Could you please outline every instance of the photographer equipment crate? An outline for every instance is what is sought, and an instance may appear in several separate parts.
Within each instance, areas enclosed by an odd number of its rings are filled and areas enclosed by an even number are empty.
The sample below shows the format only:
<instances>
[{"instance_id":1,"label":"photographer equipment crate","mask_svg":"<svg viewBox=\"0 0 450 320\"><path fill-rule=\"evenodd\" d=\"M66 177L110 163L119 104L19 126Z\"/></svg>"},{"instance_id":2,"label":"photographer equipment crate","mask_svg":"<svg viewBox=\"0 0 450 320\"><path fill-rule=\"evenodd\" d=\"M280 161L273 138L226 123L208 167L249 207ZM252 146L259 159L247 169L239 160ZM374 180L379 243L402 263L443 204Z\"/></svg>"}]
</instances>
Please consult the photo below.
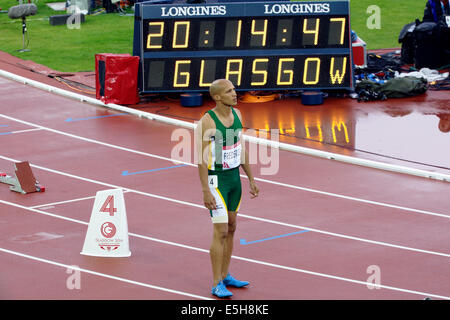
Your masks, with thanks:
<instances>
[{"instance_id":1,"label":"photographer equipment crate","mask_svg":"<svg viewBox=\"0 0 450 320\"><path fill-rule=\"evenodd\" d=\"M121 54L101 53L95 55L96 85L96 98L106 103L125 104L135 104L139 102L139 97L137 84L138 76L139 57L128 55L130 54Z\"/></svg>"},{"instance_id":2,"label":"photographer equipment crate","mask_svg":"<svg viewBox=\"0 0 450 320\"><path fill-rule=\"evenodd\" d=\"M366 43L362 39L358 37L356 41L352 43L353 62L356 67L360 67L364 68L367 67L367 54Z\"/></svg>"}]
</instances>

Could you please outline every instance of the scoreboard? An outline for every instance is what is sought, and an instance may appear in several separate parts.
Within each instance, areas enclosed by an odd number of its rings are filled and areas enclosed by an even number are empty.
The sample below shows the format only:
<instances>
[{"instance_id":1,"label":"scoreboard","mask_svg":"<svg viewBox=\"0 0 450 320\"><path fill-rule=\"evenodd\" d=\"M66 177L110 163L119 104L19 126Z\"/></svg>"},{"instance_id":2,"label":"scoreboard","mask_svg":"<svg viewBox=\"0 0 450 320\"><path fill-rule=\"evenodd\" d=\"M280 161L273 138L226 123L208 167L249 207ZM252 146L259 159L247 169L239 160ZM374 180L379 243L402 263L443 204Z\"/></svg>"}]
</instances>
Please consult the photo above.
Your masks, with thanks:
<instances>
[{"instance_id":1,"label":"scoreboard","mask_svg":"<svg viewBox=\"0 0 450 320\"><path fill-rule=\"evenodd\" d=\"M207 4L155 4L137 3L135 9L133 55L140 57L139 87L141 92L199 92L208 91L210 85L215 79L226 78L233 82L236 90L245 91L268 90L331 89L353 89L352 64L352 50L350 34L349 0L335 1L281 2L223 2Z\"/></svg>"}]
</instances>

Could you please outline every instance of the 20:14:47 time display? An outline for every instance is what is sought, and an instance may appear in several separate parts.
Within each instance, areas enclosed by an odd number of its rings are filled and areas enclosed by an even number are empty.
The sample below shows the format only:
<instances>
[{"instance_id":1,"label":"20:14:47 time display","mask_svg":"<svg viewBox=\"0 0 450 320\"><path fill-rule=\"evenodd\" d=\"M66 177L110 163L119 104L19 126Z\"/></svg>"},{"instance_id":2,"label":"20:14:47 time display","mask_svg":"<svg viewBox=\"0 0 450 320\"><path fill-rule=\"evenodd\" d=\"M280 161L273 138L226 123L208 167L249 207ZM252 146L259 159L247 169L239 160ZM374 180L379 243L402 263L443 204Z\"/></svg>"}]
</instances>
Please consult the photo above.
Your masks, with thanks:
<instances>
[{"instance_id":1,"label":"20:14:47 time display","mask_svg":"<svg viewBox=\"0 0 450 320\"><path fill-rule=\"evenodd\" d=\"M146 39L145 51L193 50L251 49L284 48L288 49L301 48L321 48L328 47L343 48L348 46L348 40L345 36L347 17L318 17L309 18L291 17L284 17L268 19L247 19L184 20L146 21L144 32Z\"/></svg>"}]
</instances>

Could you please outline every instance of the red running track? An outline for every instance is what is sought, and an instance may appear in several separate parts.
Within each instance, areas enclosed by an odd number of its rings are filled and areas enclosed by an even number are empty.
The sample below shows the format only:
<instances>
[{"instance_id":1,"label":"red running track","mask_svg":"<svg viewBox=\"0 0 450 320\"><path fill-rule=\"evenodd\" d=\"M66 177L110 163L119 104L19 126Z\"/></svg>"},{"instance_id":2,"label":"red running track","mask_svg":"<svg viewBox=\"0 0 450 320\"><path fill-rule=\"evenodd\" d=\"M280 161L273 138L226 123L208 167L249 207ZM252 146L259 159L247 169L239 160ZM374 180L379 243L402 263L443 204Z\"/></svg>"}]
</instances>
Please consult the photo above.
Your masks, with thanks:
<instances>
[{"instance_id":1,"label":"red running track","mask_svg":"<svg viewBox=\"0 0 450 320\"><path fill-rule=\"evenodd\" d=\"M212 278L208 251L212 228L208 212L203 208L197 169L191 165L174 167L170 154L179 141L171 141L171 134L178 128L79 102L0 78L0 171L11 172L15 161L30 161L36 178L47 188L46 192L23 195L13 192L4 184L0 189L0 299L212 299L210 292ZM253 167L261 192L257 199L249 199L247 182L243 179L244 192L231 268L237 277L251 281L249 288L233 289L233 300L360 299L449 299L450 217L448 213L448 183L346 164L283 151L279 151L279 171L272 175L261 175L261 169L268 166L257 162ZM120 187L124 189L132 256L128 258L99 258L80 255L96 191ZM67 284L74 268L81 269L81 288L69 289ZM374 269L379 271L379 289L371 287Z\"/></svg>"}]
</instances>

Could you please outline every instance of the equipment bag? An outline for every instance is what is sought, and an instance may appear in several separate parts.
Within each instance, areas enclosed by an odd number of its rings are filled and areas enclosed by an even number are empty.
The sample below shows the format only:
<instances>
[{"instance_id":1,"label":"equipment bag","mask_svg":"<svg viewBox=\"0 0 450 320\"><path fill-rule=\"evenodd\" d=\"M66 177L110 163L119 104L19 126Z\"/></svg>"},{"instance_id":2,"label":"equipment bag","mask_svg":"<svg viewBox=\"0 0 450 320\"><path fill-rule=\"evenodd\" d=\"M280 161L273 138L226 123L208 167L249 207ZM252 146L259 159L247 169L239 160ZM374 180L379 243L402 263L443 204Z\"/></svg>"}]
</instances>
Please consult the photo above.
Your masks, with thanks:
<instances>
[{"instance_id":1,"label":"equipment bag","mask_svg":"<svg viewBox=\"0 0 450 320\"><path fill-rule=\"evenodd\" d=\"M415 45L414 36L413 32L416 26L419 22L413 22L404 26L401 31L399 35L398 42L401 43L401 62L404 64L414 64L415 49Z\"/></svg>"},{"instance_id":2,"label":"equipment bag","mask_svg":"<svg viewBox=\"0 0 450 320\"><path fill-rule=\"evenodd\" d=\"M397 78L391 79L385 82L380 88L380 92L385 94L389 98L401 98L405 97L418 95L422 94L426 92L428 88L428 84L427 80L423 78L409 77L405 77L401 78Z\"/></svg>"},{"instance_id":3,"label":"equipment bag","mask_svg":"<svg viewBox=\"0 0 450 320\"><path fill-rule=\"evenodd\" d=\"M409 77L395 78L388 80L382 84L368 80L364 80L358 83L355 88L356 93L364 96L364 101L375 100L383 100L387 98L401 98L418 95L425 93L428 88L428 84L427 80L423 78Z\"/></svg>"},{"instance_id":4,"label":"equipment bag","mask_svg":"<svg viewBox=\"0 0 450 320\"><path fill-rule=\"evenodd\" d=\"M425 68L436 69L446 64L447 64L447 54L446 50L448 37L447 33L448 33L446 24L441 21L439 22L423 22L414 28L414 33L415 49L414 64L417 69Z\"/></svg>"}]
</instances>

